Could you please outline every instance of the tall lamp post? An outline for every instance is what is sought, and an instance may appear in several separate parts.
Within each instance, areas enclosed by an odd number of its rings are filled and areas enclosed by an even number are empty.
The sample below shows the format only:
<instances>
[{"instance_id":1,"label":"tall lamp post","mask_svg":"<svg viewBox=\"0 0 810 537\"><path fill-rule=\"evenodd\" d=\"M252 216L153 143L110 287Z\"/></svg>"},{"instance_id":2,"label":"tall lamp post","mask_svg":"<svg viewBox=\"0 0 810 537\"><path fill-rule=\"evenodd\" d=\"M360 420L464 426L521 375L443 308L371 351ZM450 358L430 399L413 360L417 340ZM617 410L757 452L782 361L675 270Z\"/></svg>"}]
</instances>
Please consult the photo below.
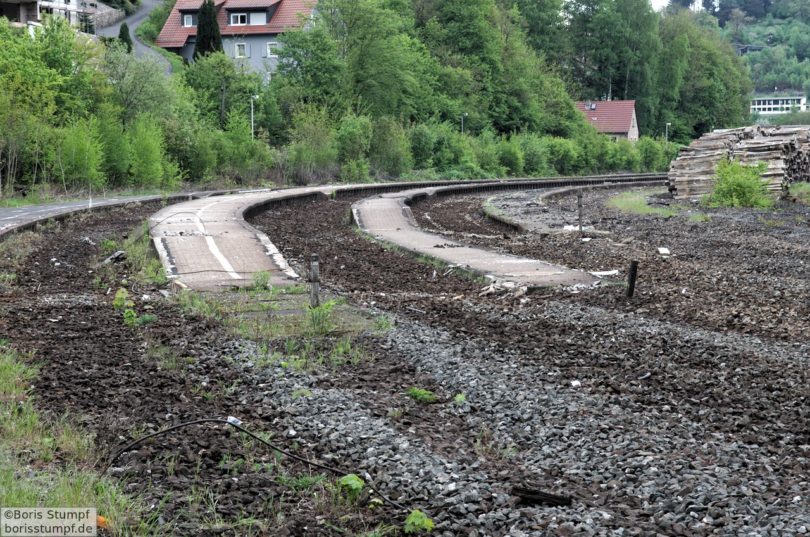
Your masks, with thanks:
<instances>
[{"instance_id":1,"label":"tall lamp post","mask_svg":"<svg viewBox=\"0 0 810 537\"><path fill-rule=\"evenodd\" d=\"M468 115L468 113L464 112L461 117L461 133L463 136L464 132L464 121L465 119Z\"/></svg>"},{"instance_id":2,"label":"tall lamp post","mask_svg":"<svg viewBox=\"0 0 810 537\"><path fill-rule=\"evenodd\" d=\"M251 130L251 137L255 139L254 117L254 104L255 100L260 96L257 95L251 95L250 102L250 108Z\"/></svg>"},{"instance_id":3,"label":"tall lamp post","mask_svg":"<svg viewBox=\"0 0 810 537\"><path fill-rule=\"evenodd\" d=\"M668 130L671 125L671 122L667 122L665 126L665 143L668 147Z\"/></svg>"}]
</instances>

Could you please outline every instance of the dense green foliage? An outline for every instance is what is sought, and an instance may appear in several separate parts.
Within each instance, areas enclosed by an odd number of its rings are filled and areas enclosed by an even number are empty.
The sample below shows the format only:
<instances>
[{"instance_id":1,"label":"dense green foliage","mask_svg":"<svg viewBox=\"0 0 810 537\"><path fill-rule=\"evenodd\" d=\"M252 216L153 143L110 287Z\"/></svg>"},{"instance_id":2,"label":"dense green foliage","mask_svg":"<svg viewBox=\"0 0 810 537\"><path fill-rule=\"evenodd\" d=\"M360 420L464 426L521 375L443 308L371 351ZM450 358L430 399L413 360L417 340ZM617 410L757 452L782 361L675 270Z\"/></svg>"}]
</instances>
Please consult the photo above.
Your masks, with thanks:
<instances>
[{"instance_id":1,"label":"dense green foliage","mask_svg":"<svg viewBox=\"0 0 810 537\"><path fill-rule=\"evenodd\" d=\"M177 77L169 79L157 61L132 57L116 39L106 46L77 35L62 19L50 19L34 38L0 20L0 137L0 194L7 195L57 184L65 191L95 190L111 187L175 188L183 179L207 180L218 176L238 180L265 177L273 162L271 152L265 143L253 140L242 108L234 106L229 112L234 116L222 129L208 120L204 111L195 106L197 92Z\"/></svg>"},{"instance_id":2,"label":"dense green foliage","mask_svg":"<svg viewBox=\"0 0 810 537\"><path fill-rule=\"evenodd\" d=\"M62 21L50 20L34 39L3 24L0 29L0 188L5 195L47 183L60 185L66 190L131 186L172 188L182 181L282 181L293 183L334 180L357 181L392 178L478 178L508 176L537 176L665 169L678 147L647 136L637 144L614 142L596 132L575 108L565 68L588 50L562 30L558 0L529 1L485 0L320 0L318 14L305 30L282 34L278 70L272 77L244 71L221 52L208 52L168 77L157 60L131 57L120 44L89 42L77 37ZM683 140L707 128L735 123L737 94L745 89L715 32L703 28L689 14L670 14L660 20L643 0L609 0L614 15L647 28L649 36L627 30L623 37L636 40L631 52L606 59L604 74L615 80L614 97L637 98L650 124L671 121L673 138ZM138 34L148 40L155 38L172 7L170 0L151 14ZM583 77L595 85L604 85L606 78L584 70ZM538 34L545 23L559 31L559 39ZM202 12L197 32L205 34ZM251 125L250 103L256 111Z\"/></svg>"},{"instance_id":3,"label":"dense green foliage","mask_svg":"<svg viewBox=\"0 0 810 537\"><path fill-rule=\"evenodd\" d=\"M745 165L735 161L723 161L717 166L715 184L712 192L704 201L711 207L744 207L767 208L774 204L773 198L769 195L766 182L762 180L762 175L768 167L764 162L754 166Z\"/></svg>"}]
</instances>

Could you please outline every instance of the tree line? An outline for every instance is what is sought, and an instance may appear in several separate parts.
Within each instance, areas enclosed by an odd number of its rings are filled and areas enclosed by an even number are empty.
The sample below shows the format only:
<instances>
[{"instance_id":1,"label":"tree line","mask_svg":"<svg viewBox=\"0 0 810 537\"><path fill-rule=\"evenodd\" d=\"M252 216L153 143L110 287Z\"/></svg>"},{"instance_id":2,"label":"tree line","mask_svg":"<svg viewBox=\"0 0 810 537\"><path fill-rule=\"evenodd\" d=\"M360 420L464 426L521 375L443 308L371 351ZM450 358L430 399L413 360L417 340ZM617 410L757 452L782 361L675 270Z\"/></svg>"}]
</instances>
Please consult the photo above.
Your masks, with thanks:
<instances>
[{"instance_id":1,"label":"tree line","mask_svg":"<svg viewBox=\"0 0 810 537\"><path fill-rule=\"evenodd\" d=\"M317 18L304 30L282 34L278 71L269 78L245 70L218 51L204 55L169 78L155 60L133 57L122 43L97 43L77 37L62 21L49 20L34 39L0 22L0 188L5 195L44 184L67 190L132 186L170 189L185 181L204 182L219 178L235 182L276 180L291 183L339 179L350 181L392 178L474 178L665 169L677 148L660 140L664 122L671 122L671 136L682 142L711 128L735 125L744 120L739 97L747 92L744 71L718 35L685 10L656 15L645 0L589 0L595 19L617 16L626 29L608 41L606 26L573 30L588 23L584 10L564 28L553 7L562 0L320 0ZM635 144L612 141L597 133L575 108L572 97L595 98L605 95L638 99L641 130L654 135ZM167 2L142 26L154 37L172 8ZM644 39L628 29L641 19L649 30ZM628 49L603 58L600 51L628 42Z\"/></svg>"}]
</instances>

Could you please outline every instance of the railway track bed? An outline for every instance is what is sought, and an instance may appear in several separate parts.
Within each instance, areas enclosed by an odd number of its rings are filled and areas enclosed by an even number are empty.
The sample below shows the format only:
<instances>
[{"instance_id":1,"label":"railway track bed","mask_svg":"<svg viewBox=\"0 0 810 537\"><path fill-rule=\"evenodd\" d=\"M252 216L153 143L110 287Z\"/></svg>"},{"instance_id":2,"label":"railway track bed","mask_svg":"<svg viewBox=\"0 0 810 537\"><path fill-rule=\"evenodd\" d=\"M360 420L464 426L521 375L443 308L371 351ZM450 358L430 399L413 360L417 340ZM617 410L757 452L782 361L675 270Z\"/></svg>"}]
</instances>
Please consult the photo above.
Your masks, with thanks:
<instances>
[{"instance_id":1,"label":"railway track bed","mask_svg":"<svg viewBox=\"0 0 810 537\"><path fill-rule=\"evenodd\" d=\"M657 257L643 257L638 300L626 304L617 286L577 293L555 289L522 296L511 292L480 293L483 285L460 272L420 261L362 237L350 224L349 209L355 198L311 200L271 209L250 222L268 235L301 275L311 253L320 253L323 284L354 306L393 319L393 326L359 336L352 342L362 359L303 368L289 367L289 342L277 339L261 345L236 339L220 323L185 313L151 286L131 288L138 310L153 312L159 321L136 329L124 327L111 306L112 296L93 281L103 239L121 238L156 209L150 205L70 222L31 241L32 253L18 266L16 282L0 289L0 337L33 352L43 366L32 397L58 416L67 411L95 434L102 459L129 440L190 418L238 416L252 429L272 433L272 440L300 455L345 468L368 470L381 490L397 502L426 511L436 523L436 535L664 535L795 534L810 530L807 343L800 315L754 329L708 322L731 303L709 293L703 313L668 291L678 287L667 279L650 279ZM110 471L127 491L144 496L161 522L177 535L317 535L362 534L384 523L400 523L405 515L389 507L347 506L328 501L331 476L260 449L227 430L198 425L181 434L162 436L122 455ZM478 220L479 198L445 198L440 205L416 206L442 227L492 248L510 248L586 270L622 268L629 255L644 253L671 220L651 223L644 217L623 217L598 208L598 227L635 240L621 247L552 235L539 242ZM726 274L735 266L756 272L758 259L740 246L752 232L781 260L785 278L797 260L793 237L780 237L777 226L733 213L707 223L719 226L711 239L729 243L725 251L715 242L703 250L675 235L668 263L681 262L686 245L694 247L683 263L714 264ZM524 504L512 493L516 484L572 498L571 507ZM771 295L741 289L757 275L717 291L738 291L739 308L770 304ZM435 393L437 400L425 405L406 395L415 386ZM798 210L782 218L787 235L803 230ZM125 265L114 265L114 280L131 279ZM577 244L605 247L587 257Z\"/></svg>"}]
</instances>

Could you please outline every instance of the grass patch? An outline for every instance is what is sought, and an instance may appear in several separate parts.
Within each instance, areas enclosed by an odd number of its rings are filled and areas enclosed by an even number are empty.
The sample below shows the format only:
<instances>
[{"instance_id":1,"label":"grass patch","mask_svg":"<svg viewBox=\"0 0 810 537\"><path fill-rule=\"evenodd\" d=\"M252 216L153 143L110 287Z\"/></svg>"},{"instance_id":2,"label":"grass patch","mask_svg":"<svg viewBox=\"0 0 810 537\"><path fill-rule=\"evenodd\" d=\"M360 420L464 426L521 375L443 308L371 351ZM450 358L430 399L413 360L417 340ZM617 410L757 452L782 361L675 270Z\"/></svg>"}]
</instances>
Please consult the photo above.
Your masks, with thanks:
<instances>
[{"instance_id":1,"label":"grass patch","mask_svg":"<svg viewBox=\"0 0 810 537\"><path fill-rule=\"evenodd\" d=\"M437 396L432 392L428 390L416 387L412 387L405 391L407 395L414 400L420 403L428 404L437 402Z\"/></svg>"},{"instance_id":2,"label":"grass patch","mask_svg":"<svg viewBox=\"0 0 810 537\"><path fill-rule=\"evenodd\" d=\"M138 279L160 286L166 285L169 281L164 268L157 255L154 249L150 235L148 220L141 225L130 232L129 237L125 242L122 249L126 252L127 262L132 269Z\"/></svg>"},{"instance_id":3,"label":"grass patch","mask_svg":"<svg viewBox=\"0 0 810 537\"><path fill-rule=\"evenodd\" d=\"M613 197L608 201L607 205L624 213L639 215L648 215L669 218L678 215L681 210L669 207L653 207L648 204L646 199L649 193L645 191L627 191L619 194Z\"/></svg>"},{"instance_id":4,"label":"grass patch","mask_svg":"<svg viewBox=\"0 0 810 537\"><path fill-rule=\"evenodd\" d=\"M115 484L92 471L97 455L92 436L74 426L67 420L49 421L36 410L30 397L30 386L39 373L37 367L14 350L2 345L0 349L0 506L9 507L96 507L99 514L107 518L115 534L125 531L130 534L141 535L152 534L156 528L150 528L148 520L135 527L127 526L131 521L142 520L143 506L125 495Z\"/></svg>"},{"instance_id":5,"label":"grass patch","mask_svg":"<svg viewBox=\"0 0 810 537\"><path fill-rule=\"evenodd\" d=\"M23 268L23 263L36 248L42 240L42 236L34 232L27 231L25 232L13 234L0 241L0 267L9 272L16 272Z\"/></svg>"},{"instance_id":6,"label":"grass patch","mask_svg":"<svg viewBox=\"0 0 810 537\"><path fill-rule=\"evenodd\" d=\"M709 222L712 220L710 216L706 214L702 213L697 213L689 216L689 222L698 223L702 223Z\"/></svg>"},{"instance_id":7,"label":"grass patch","mask_svg":"<svg viewBox=\"0 0 810 537\"><path fill-rule=\"evenodd\" d=\"M798 202L806 205L810 205L810 183L795 183L791 185L789 190L790 194L796 198Z\"/></svg>"}]
</instances>

